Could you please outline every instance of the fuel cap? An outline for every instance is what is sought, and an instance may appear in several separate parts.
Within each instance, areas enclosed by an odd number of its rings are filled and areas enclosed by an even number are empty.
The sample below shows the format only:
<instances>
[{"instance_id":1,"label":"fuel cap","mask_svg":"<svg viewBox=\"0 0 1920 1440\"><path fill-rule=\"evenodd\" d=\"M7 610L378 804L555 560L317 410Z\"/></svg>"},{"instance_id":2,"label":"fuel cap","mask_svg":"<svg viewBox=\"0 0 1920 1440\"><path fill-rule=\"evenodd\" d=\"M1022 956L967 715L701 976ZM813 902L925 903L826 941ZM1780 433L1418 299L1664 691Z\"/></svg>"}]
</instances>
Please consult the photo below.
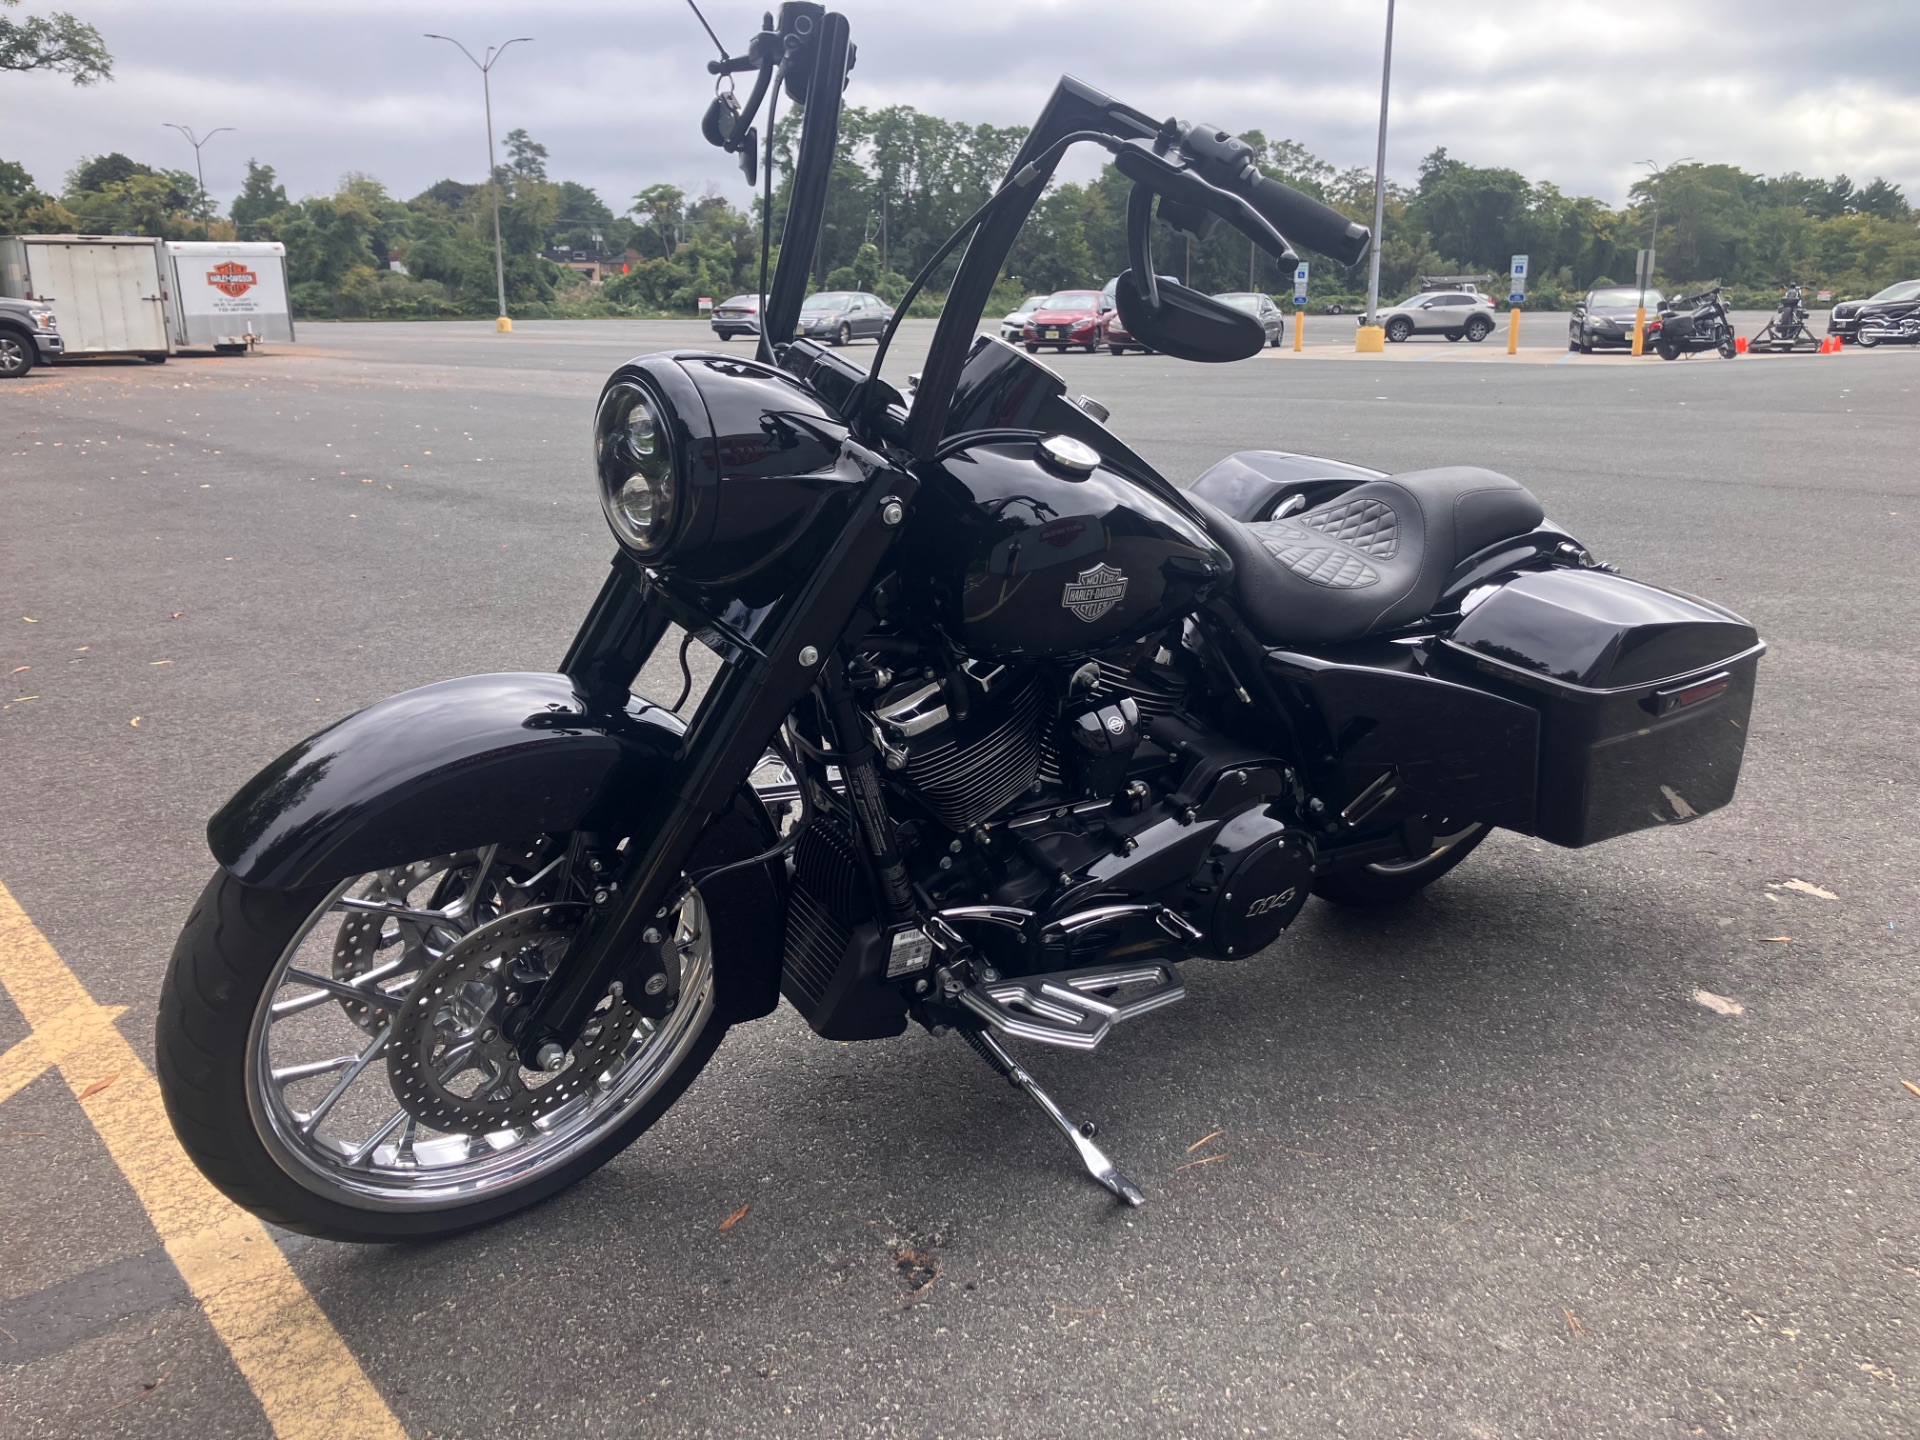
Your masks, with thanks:
<instances>
[{"instance_id":1,"label":"fuel cap","mask_svg":"<svg viewBox=\"0 0 1920 1440\"><path fill-rule=\"evenodd\" d=\"M1079 476L1091 474L1101 461L1098 452L1083 442L1069 436L1056 434L1044 438L1038 442L1037 449L1042 460L1063 473Z\"/></svg>"}]
</instances>

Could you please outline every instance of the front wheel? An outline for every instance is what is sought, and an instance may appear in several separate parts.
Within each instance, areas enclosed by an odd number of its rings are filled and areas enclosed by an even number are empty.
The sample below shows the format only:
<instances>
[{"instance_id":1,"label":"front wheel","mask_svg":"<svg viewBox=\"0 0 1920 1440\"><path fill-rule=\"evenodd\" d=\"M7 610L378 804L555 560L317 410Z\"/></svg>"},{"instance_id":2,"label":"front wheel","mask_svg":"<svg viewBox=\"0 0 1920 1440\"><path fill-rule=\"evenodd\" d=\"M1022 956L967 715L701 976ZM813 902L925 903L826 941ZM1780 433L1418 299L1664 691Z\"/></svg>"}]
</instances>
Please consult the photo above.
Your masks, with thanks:
<instances>
[{"instance_id":1,"label":"front wheel","mask_svg":"<svg viewBox=\"0 0 1920 1440\"><path fill-rule=\"evenodd\" d=\"M1434 838L1427 854L1405 861L1375 864L1322 877L1313 883L1312 893L1334 903L1359 906L1388 904L1408 900L1461 863L1486 838L1490 827L1480 822L1459 822L1443 818L1433 821Z\"/></svg>"},{"instance_id":2,"label":"front wheel","mask_svg":"<svg viewBox=\"0 0 1920 1440\"><path fill-rule=\"evenodd\" d=\"M1727 359L1735 359L1738 353L1737 345L1734 339L1730 335L1722 338L1717 348L1720 355Z\"/></svg>"},{"instance_id":3,"label":"front wheel","mask_svg":"<svg viewBox=\"0 0 1920 1440\"><path fill-rule=\"evenodd\" d=\"M208 884L178 940L163 987L156 1039L157 1075L176 1134L197 1165L229 1197L268 1221L311 1235L363 1243L438 1238L493 1221L552 1196L616 1156L672 1105L713 1054L728 1026L716 1011L713 926L696 890L682 906L664 950L679 979L677 1000L663 1017L643 1017L614 986L555 1071L528 1071L505 1037L502 1019L532 994L583 922L589 906L566 877L581 865L562 836L528 847L495 846L398 866L309 890L279 891L249 887L223 871Z\"/></svg>"},{"instance_id":4,"label":"front wheel","mask_svg":"<svg viewBox=\"0 0 1920 1440\"><path fill-rule=\"evenodd\" d=\"M0 379L10 379L22 377L32 370L36 358L32 340L8 330L0 330Z\"/></svg>"},{"instance_id":5,"label":"front wheel","mask_svg":"<svg viewBox=\"0 0 1920 1440\"><path fill-rule=\"evenodd\" d=\"M837 347L844 347L850 344L852 337L851 326L843 322L835 333L833 344Z\"/></svg>"},{"instance_id":6,"label":"front wheel","mask_svg":"<svg viewBox=\"0 0 1920 1440\"><path fill-rule=\"evenodd\" d=\"M1411 337L1414 328L1412 322L1404 317L1397 317L1388 323L1385 329L1385 338L1392 343L1403 343Z\"/></svg>"}]
</instances>

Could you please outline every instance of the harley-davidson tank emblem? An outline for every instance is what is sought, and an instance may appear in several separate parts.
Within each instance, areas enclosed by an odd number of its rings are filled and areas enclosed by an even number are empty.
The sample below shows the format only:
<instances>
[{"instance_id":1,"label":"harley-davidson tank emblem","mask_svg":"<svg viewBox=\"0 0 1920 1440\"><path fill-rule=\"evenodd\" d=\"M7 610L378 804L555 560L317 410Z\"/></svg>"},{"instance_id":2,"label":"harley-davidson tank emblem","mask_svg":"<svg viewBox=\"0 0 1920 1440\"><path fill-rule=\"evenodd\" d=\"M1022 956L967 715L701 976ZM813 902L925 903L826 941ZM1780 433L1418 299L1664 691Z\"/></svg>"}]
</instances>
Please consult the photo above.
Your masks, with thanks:
<instances>
[{"instance_id":1,"label":"harley-davidson tank emblem","mask_svg":"<svg viewBox=\"0 0 1920 1440\"><path fill-rule=\"evenodd\" d=\"M207 274L207 280L210 286L233 298L241 297L258 282L257 273L240 263L227 261L213 267Z\"/></svg>"},{"instance_id":2,"label":"harley-davidson tank emblem","mask_svg":"<svg viewBox=\"0 0 1920 1440\"><path fill-rule=\"evenodd\" d=\"M1102 563L1079 573L1078 577L1064 586L1062 604L1084 622L1092 623L1108 613L1125 596L1129 578L1118 568Z\"/></svg>"}]
</instances>

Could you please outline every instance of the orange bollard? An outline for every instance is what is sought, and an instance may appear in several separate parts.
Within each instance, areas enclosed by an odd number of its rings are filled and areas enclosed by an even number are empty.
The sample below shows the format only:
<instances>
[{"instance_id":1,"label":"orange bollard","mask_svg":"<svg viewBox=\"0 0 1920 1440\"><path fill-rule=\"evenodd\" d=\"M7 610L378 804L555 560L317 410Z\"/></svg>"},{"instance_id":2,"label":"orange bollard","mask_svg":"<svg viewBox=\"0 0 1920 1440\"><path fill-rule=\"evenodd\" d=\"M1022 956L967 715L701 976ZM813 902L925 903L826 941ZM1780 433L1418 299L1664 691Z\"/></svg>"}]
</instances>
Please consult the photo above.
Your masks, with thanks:
<instances>
[{"instance_id":1,"label":"orange bollard","mask_svg":"<svg viewBox=\"0 0 1920 1440\"><path fill-rule=\"evenodd\" d=\"M1735 346L1737 354L1748 354L1749 344L1747 337L1736 337Z\"/></svg>"}]
</instances>

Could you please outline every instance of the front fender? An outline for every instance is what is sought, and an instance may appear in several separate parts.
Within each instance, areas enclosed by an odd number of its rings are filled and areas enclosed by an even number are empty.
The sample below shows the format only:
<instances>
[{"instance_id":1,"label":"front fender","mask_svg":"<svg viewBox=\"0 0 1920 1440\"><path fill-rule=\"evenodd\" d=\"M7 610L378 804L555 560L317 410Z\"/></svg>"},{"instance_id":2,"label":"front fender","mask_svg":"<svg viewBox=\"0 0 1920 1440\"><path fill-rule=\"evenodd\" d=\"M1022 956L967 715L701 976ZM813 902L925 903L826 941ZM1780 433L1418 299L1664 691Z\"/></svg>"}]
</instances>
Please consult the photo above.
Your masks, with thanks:
<instances>
[{"instance_id":1,"label":"front fender","mask_svg":"<svg viewBox=\"0 0 1920 1440\"><path fill-rule=\"evenodd\" d=\"M216 860L244 883L279 890L336 882L357 874L470 848L584 828L636 808L654 792L680 747L685 724L669 711L634 700L622 714L595 711L564 674L510 673L466 677L432 684L380 701L298 744L258 773L210 820L207 837Z\"/></svg>"}]
</instances>

